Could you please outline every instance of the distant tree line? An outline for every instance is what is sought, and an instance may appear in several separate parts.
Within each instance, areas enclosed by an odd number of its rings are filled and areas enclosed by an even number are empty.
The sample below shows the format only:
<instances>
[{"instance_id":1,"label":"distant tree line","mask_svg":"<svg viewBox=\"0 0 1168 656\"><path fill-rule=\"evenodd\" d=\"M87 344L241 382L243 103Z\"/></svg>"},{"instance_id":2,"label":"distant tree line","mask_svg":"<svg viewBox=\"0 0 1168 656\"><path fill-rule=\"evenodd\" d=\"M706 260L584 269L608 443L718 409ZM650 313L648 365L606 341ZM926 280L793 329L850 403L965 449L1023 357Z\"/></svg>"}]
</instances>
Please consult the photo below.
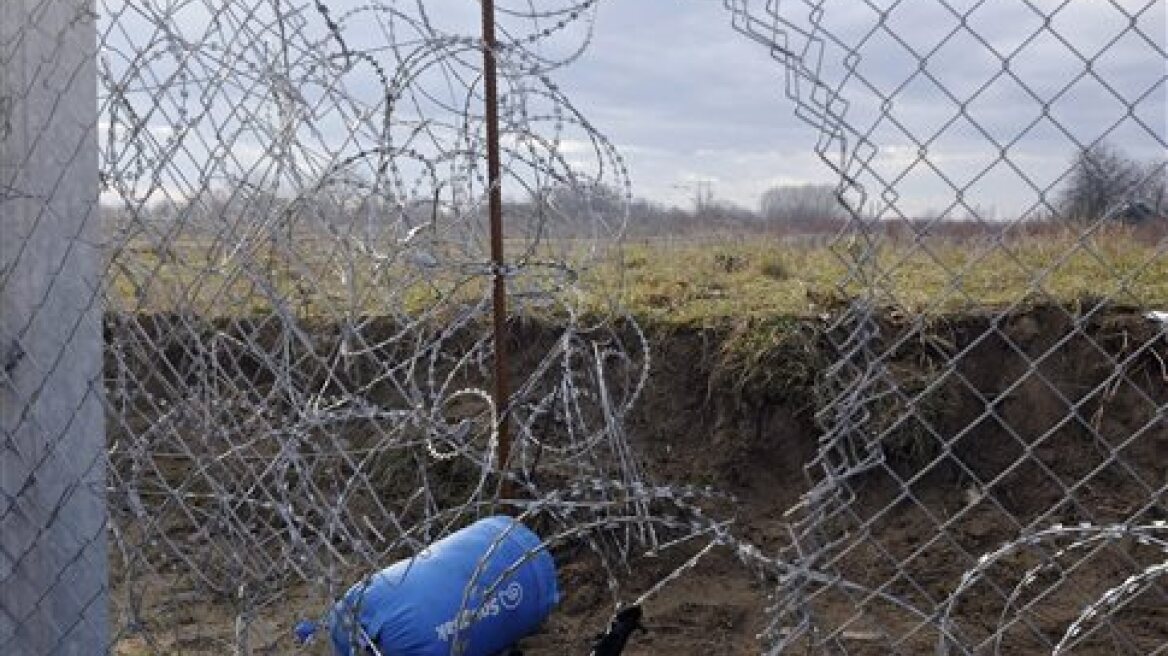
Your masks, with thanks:
<instances>
[{"instance_id":1,"label":"distant tree line","mask_svg":"<svg viewBox=\"0 0 1168 656\"><path fill-rule=\"evenodd\" d=\"M838 199L836 185L805 184L773 187L764 192L760 200L760 215L765 221L799 223L840 221L848 218L847 212Z\"/></svg>"},{"instance_id":2,"label":"distant tree line","mask_svg":"<svg viewBox=\"0 0 1168 656\"><path fill-rule=\"evenodd\" d=\"M634 197L604 186L538 188L527 198L505 200L508 236L558 238L603 237L622 232L633 238L720 233L834 234L846 227L851 214L840 202L837 186L828 184L797 184L771 187L761 195L756 209L713 198L712 194L698 195L690 207L679 207ZM380 239L385 226L457 225L485 234L487 221L485 205L466 206L442 199L416 199L404 204L357 189L336 189L334 184L311 196L282 197L269 191L242 187L204 192L186 200L172 199L133 210L105 208L111 225L129 229L145 222L211 227L234 235L253 232L252 226L264 225L274 238L292 239L291 226L329 226L344 233ZM1031 215L1026 223L1047 225L1088 224L1104 220L1168 228L1168 160L1142 162L1103 142L1083 148L1073 156L1067 173L1050 197L1048 211ZM879 222L888 234L962 236L991 233L1016 221L994 221L992 209L972 208L970 221L926 211L921 216Z\"/></svg>"}]
</instances>

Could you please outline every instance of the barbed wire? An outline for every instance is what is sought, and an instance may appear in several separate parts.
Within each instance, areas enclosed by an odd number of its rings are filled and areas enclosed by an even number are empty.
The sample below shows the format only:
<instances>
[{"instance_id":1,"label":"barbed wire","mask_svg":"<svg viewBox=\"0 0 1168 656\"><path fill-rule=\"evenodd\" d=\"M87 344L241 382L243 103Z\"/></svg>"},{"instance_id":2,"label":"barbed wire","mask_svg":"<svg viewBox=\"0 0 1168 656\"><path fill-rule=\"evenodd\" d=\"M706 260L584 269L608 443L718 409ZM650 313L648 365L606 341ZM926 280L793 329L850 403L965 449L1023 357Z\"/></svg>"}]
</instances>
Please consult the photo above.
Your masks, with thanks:
<instances>
[{"instance_id":1,"label":"barbed wire","mask_svg":"<svg viewBox=\"0 0 1168 656\"><path fill-rule=\"evenodd\" d=\"M111 502L124 581L117 588L124 627L165 637L168 631L150 611L153 581L175 566L197 574L198 588L233 603L238 645L291 585L309 585L320 612L341 595L345 581L419 550L493 508L500 472L508 472L533 512L556 521L555 541L610 527L613 536L590 538L615 586L614 566L629 559L634 544L657 545L658 518L637 494L607 499L612 485L640 487L644 478L623 431L624 417L646 383L650 355L644 333L594 288L580 294L581 273L615 255L631 194L626 164L611 143L572 104L551 76L580 57L590 43L598 1L499 4L499 108L507 214L507 286L517 315L539 317L531 327L511 322L520 346L511 403L500 408L485 389L495 345L489 333L491 262L486 231L485 117L476 5L436 8L421 2L336 3L311 0L146 3L105 1L102 8L102 169L112 216L107 375L114 415ZM497 462L497 428L505 415L518 432L510 468ZM590 503L563 502L559 492L582 477L613 482L592 488Z\"/></svg>"},{"instance_id":2,"label":"barbed wire","mask_svg":"<svg viewBox=\"0 0 1168 656\"><path fill-rule=\"evenodd\" d=\"M582 559L601 573L613 611L653 602L722 548L768 589L759 640L764 651L1002 653L1090 650L1153 652L1168 643L1153 621L1165 606L1163 501L1168 488L1155 456L1165 429L1165 327L1155 319L1113 326L1108 310L1133 301L1132 284L1165 261L1164 239L1121 267L1104 253L1105 227L1132 217L1164 163L1143 168L1101 207L1072 217L1059 192L1075 172L1030 160L1047 138L1088 155L1115 137L1166 150L1168 135L1145 114L1165 94L1162 71L1120 67L1132 79L1109 79L1120 42L1149 61L1165 61L1161 2L1092 3L1112 32L1089 47L1071 37L1072 3L723 2L734 28L775 60L796 115L820 135L815 150L840 180L837 194L851 221L831 247L843 267L835 309L818 320L829 362L814 377L818 427L799 500L776 523L779 536L756 544L739 528L738 499L706 487L655 484L625 425L649 384L650 337L619 304L621 240L633 195L627 162L555 80L593 45L600 0L499 0L497 47L507 260L495 262L489 249L487 139L479 5L402 0L101 0L96 4L15 0L0 6L0 198L16 239L0 239L0 425L4 432L0 504L0 653L27 642L45 654L104 646L116 653L285 652L298 618L323 627L345 613L351 640L378 650L348 595L366 588L385 564L413 557L477 519L507 509L537 530L542 542L492 577L486 565L505 534L478 561L450 630L452 654L492 593L539 553ZM941 309L973 299L966 277L995 253L1024 276L1024 288L956 325ZM502 402L488 390L497 340L490 333L493 277L502 275L511 301L512 394ZM1081 222L1043 265L1021 258L1005 229L1037 217ZM1083 256L1110 274L1098 296L1066 304L1048 289L1052 273ZM941 257L929 229L959 215L990 230L958 266ZM892 279L922 259L939 265L947 284L912 308ZM1083 126L1062 112L1081 85L1110 100L1114 112ZM1005 186L1022 199L1016 221L995 218L988 204ZM631 577L636 562L674 551L661 575ZM1039 340L1017 315L1034 307L1052 335ZM922 221L913 193L928 188L941 208ZM1062 62L1065 77L1025 68L1033 60ZM508 462L499 462L503 423L516 435ZM1036 397L1055 409L1036 419L1019 406ZM1082 368L1081 385L1061 384L1058 367ZM97 117L82 112L97 77ZM106 442L91 439L104 411Z\"/></svg>"}]
</instances>

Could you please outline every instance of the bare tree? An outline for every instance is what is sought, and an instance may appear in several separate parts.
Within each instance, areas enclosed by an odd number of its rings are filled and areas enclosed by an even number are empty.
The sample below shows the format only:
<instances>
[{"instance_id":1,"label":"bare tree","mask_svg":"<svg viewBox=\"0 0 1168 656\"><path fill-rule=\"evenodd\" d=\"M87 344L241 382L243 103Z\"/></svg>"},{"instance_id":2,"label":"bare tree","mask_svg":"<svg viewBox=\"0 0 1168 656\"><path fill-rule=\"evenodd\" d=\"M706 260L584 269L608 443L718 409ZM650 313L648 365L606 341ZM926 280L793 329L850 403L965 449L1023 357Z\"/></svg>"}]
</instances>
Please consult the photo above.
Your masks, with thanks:
<instances>
[{"instance_id":1,"label":"bare tree","mask_svg":"<svg viewBox=\"0 0 1168 656\"><path fill-rule=\"evenodd\" d=\"M1062 219L1078 223L1090 223L1109 217L1131 222L1140 222L1165 215L1167 208L1165 162L1140 163L1110 145L1100 142L1079 150L1075 157L1056 205Z\"/></svg>"}]
</instances>

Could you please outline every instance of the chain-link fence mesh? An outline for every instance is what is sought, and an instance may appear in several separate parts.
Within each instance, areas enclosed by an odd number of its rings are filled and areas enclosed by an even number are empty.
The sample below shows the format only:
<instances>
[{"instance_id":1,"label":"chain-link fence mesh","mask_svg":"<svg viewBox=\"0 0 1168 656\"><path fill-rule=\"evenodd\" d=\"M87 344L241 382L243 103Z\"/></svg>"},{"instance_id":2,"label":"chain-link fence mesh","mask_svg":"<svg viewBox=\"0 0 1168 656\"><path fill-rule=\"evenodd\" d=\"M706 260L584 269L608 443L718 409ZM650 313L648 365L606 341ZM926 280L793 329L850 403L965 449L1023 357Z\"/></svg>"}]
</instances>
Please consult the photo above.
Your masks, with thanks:
<instances>
[{"instance_id":1,"label":"chain-link fence mesh","mask_svg":"<svg viewBox=\"0 0 1168 656\"><path fill-rule=\"evenodd\" d=\"M1137 309L1164 302L1166 165L1165 6L1163 2L755 2L728 0L737 30L764 45L786 71L786 90L801 118L820 129L819 154L842 177L838 193L854 219L833 248L849 270L840 287L851 300L826 328L834 359L823 376L819 452L807 466L810 488L792 514L792 542L784 557L797 567L781 583L767 635L776 650L806 642L829 652L894 653L1163 653L1168 647L1168 590L1164 578L1168 475L1164 465L1168 390L1165 326ZM1139 167L1116 156L1112 143L1150 155L1151 163ZM1074 165L1047 159L1050 152L1081 154Z\"/></svg>"},{"instance_id":2,"label":"chain-link fence mesh","mask_svg":"<svg viewBox=\"0 0 1168 656\"><path fill-rule=\"evenodd\" d=\"M106 3L101 13L105 175L118 206L107 225L116 247L108 277L107 387L114 423L110 440L116 612L123 642L163 651L287 648L293 618L321 616L349 585L397 558L407 557L493 508L500 488L496 430L505 414L516 435L510 467L522 514L550 543L587 540L607 567L627 559L632 544L653 544L656 530L674 522L654 513L620 425L643 384L649 357L635 324L614 313L596 285L587 299L578 291L583 270L609 256L622 228L628 188L622 160L554 85L550 74L575 59L588 40L594 2L499 7L500 126L508 204L506 275L513 312L527 321L511 323L513 394L504 408L486 391L496 342L490 333L492 264L488 249L486 131L478 6L436 7L427 2L351 4L266 0L224 3ZM444 638L458 654L461 625ZM486 593L467 612L483 612Z\"/></svg>"},{"instance_id":3,"label":"chain-link fence mesh","mask_svg":"<svg viewBox=\"0 0 1168 656\"><path fill-rule=\"evenodd\" d=\"M500 2L497 13L507 266L491 263L482 51L478 3L164 0L9 0L0 5L0 364L0 492L0 653L288 653L296 619L322 620L351 585L480 517L505 509L535 527L558 559L582 559L608 583L610 602L644 601L690 570L716 545L727 545L771 590L761 649L854 653L1164 652L1166 635L1168 340L1152 304L1166 300L1165 180L1165 9L1162 2L724 2L735 29L764 46L780 67L798 116L820 131L819 155L840 176L839 197L853 218L832 248L844 266L839 308L818 325L828 360L814 391L822 434L807 463L804 496L785 516L780 544L752 545L710 510L722 498L685 486L651 486L624 420L648 383L649 340L618 303L620 239L632 193L624 160L553 80L590 45L598 1ZM509 290L512 396L501 406L492 395L491 278L503 274ZM682 555L646 586L625 585L630 560L677 546ZM501 580L469 585L461 603L474 619ZM1137 145L1157 160L1134 168L1106 144ZM516 437L509 463L498 463L498 428L505 419ZM1051 166L1043 153L1081 152L1077 165ZM459 612L448 637L453 654L465 629ZM1083 288L1063 289L1068 268L1082 271Z\"/></svg>"},{"instance_id":4,"label":"chain-link fence mesh","mask_svg":"<svg viewBox=\"0 0 1168 656\"><path fill-rule=\"evenodd\" d=\"M293 620L322 617L351 583L485 514L509 507L536 526L553 547L568 538L591 545L603 566L623 561L633 545L654 545L657 530L693 532L656 509L671 492L647 490L620 426L644 382L648 359L637 325L614 311L601 282L578 294L582 272L608 257L622 230L628 186L621 158L569 103L549 75L576 59L588 40L594 2L500 6L498 47L504 183L508 191L507 266L499 272L488 255L482 48L477 5L433 9L427 3L219 2L17 2L4 5L5 137L5 384L4 526L4 590L0 652L91 653L106 644L117 653L243 653L289 649ZM515 316L504 338L521 345L512 362L513 393L502 408L487 390L492 354L490 280L505 275ZM508 467L496 462L498 429L506 415L516 439ZM522 500L495 506L505 477ZM103 389L107 436L102 440L98 391ZM96 211L100 151L102 221Z\"/></svg>"}]
</instances>

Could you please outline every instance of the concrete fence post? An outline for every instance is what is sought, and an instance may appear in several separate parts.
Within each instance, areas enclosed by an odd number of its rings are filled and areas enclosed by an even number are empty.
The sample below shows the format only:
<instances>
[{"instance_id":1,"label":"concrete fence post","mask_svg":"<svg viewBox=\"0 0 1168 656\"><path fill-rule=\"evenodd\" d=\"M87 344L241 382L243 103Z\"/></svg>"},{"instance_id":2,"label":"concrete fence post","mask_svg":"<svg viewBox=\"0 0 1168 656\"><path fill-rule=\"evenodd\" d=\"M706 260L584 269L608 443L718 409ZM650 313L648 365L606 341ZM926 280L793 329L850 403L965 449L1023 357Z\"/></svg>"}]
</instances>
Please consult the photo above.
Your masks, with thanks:
<instances>
[{"instance_id":1,"label":"concrete fence post","mask_svg":"<svg viewBox=\"0 0 1168 656\"><path fill-rule=\"evenodd\" d=\"M0 0L0 654L25 656L101 654L109 649L105 431L102 394L101 271L97 147L96 24L93 0Z\"/></svg>"}]
</instances>

